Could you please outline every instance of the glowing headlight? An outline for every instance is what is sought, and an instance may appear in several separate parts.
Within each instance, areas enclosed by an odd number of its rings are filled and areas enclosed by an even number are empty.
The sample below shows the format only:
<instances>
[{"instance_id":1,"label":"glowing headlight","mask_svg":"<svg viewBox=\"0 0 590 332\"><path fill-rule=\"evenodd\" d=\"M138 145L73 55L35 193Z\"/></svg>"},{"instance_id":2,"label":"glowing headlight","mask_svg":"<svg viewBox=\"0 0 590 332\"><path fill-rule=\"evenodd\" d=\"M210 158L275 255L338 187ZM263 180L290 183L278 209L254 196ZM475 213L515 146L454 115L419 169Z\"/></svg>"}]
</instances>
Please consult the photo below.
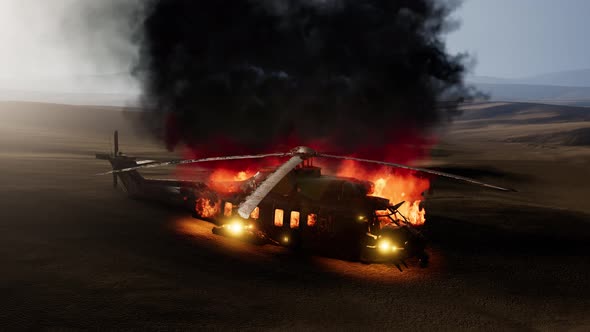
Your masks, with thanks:
<instances>
[{"instance_id":1,"label":"glowing headlight","mask_svg":"<svg viewBox=\"0 0 590 332\"><path fill-rule=\"evenodd\" d=\"M383 239L378 242L377 247L382 253L386 253L390 251L392 246L389 240L385 239Z\"/></svg>"},{"instance_id":2,"label":"glowing headlight","mask_svg":"<svg viewBox=\"0 0 590 332\"><path fill-rule=\"evenodd\" d=\"M244 226L242 223L238 222L233 222L227 226L228 230L235 235L240 235L244 230Z\"/></svg>"},{"instance_id":3,"label":"glowing headlight","mask_svg":"<svg viewBox=\"0 0 590 332\"><path fill-rule=\"evenodd\" d=\"M377 247L380 252L384 254L388 254L389 253L398 251L399 248L388 240L389 239L382 239L377 243Z\"/></svg>"}]
</instances>

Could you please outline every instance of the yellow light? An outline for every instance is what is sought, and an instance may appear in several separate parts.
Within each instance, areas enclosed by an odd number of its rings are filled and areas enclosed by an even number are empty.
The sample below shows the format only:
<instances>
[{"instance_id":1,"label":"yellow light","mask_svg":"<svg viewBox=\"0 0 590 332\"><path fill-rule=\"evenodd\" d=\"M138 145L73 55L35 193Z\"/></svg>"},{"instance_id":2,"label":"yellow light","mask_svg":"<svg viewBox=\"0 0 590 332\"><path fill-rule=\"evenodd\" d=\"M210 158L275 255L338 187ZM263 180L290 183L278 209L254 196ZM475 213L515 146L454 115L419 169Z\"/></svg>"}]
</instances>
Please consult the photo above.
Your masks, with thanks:
<instances>
[{"instance_id":1,"label":"yellow light","mask_svg":"<svg viewBox=\"0 0 590 332\"><path fill-rule=\"evenodd\" d=\"M289 241L289 237L288 236L284 236L283 238L283 242L288 243Z\"/></svg>"},{"instance_id":2,"label":"yellow light","mask_svg":"<svg viewBox=\"0 0 590 332\"><path fill-rule=\"evenodd\" d=\"M361 215L359 216L358 217L359 222L360 221L364 221L366 217L362 215Z\"/></svg>"},{"instance_id":3,"label":"yellow light","mask_svg":"<svg viewBox=\"0 0 590 332\"><path fill-rule=\"evenodd\" d=\"M389 241L385 239L384 239L378 242L378 248L381 252L385 253L387 252L391 249L391 245Z\"/></svg>"},{"instance_id":4,"label":"yellow light","mask_svg":"<svg viewBox=\"0 0 590 332\"><path fill-rule=\"evenodd\" d=\"M244 230L244 226L242 223L238 222L234 222L228 225L228 227L229 231L235 235L240 235L243 231Z\"/></svg>"},{"instance_id":5,"label":"yellow light","mask_svg":"<svg viewBox=\"0 0 590 332\"><path fill-rule=\"evenodd\" d=\"M398 247L397 249L397 246L393 245L392 247L391 245L391 249L393 252L397 251Z\"/></svg>"}]
</instances>

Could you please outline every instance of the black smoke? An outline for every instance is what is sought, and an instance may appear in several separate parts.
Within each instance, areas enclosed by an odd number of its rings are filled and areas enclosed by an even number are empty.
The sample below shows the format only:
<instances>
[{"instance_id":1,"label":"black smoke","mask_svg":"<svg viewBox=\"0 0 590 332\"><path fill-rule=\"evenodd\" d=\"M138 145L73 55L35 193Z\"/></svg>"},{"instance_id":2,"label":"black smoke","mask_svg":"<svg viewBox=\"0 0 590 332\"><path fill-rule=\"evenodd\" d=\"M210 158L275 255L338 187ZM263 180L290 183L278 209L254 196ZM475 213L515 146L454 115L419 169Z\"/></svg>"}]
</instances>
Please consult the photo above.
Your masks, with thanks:
<instances>
[{"instance_id":1,"label":"black smoke","mask_svg":"<svg viewBox=\"0 0 590 332\"><path fill-rule=\"evenodd\" d=\"M346 153L361 146L385 147L406 133L419 136L426 133L454 111L455 107L439 107L443 102L471 98L473 93L463 83L466 55L448 55L443 37L454 25L449 16L458 5L457 1L412 0L157 0L149 3L145 20L137 36L140 46L140 57L134 72L143 84L143 105L146 110L146 122L172 149L179 143L185 143L201 151L258 152L289 144L313 145L318 142Z\"/></svg>"}]
</instances>

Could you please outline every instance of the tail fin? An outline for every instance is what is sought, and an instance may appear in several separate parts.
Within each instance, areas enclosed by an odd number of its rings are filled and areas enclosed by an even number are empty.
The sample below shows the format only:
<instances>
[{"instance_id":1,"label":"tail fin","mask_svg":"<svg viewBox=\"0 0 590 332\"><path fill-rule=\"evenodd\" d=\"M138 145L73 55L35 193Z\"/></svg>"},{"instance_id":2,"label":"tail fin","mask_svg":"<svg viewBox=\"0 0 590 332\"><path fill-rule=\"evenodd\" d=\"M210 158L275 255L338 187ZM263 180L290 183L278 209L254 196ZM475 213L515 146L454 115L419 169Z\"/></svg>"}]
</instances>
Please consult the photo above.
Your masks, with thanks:
<instances>
[{"instance_id":1,"label":"tail fin","mask_svg":"<svg viewBox=\"0 0 590 332\"><path fill-rule=\"evenodd\" d=\"M112 153L106 153L96 154L96 159L107 160L111 163L113 170L127 168L137 166L138 164L135 157L130 157L123 154L119 149L119 138L118 131L114 131L114 148ZM129 195L134 196L139 192L140 187L143 183L144 179L136 170L128 172L113 174L113 187L117 189L118 180L121 180L123 188Z\"/></svg>"}]
</instances>

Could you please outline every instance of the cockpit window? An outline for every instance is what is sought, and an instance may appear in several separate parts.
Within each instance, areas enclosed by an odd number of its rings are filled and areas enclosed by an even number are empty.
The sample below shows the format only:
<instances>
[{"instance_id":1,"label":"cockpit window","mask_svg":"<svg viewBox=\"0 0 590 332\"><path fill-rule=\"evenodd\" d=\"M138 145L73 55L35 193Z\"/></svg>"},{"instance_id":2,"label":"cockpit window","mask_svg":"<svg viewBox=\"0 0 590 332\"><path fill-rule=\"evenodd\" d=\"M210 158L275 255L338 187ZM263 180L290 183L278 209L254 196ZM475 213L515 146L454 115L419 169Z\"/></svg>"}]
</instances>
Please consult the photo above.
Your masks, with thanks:
<instances>
[{"instance_id":1,"label":"cockpit window","mask_svg":"<svg viewBox=\"0 0 590 332\"><path fill-rule=\"evenodd\" d=\"M252 212L250 216L251 219L256 220L259 218L260 212L259 207L256 207Z\"/></svg>"},{"instance_id":2,"label":"cockpit window","mask_svg":"<svg viewBox=\"0 0 590 332\"><path fill-rule=\"evenodd\" d=\"M388 210L375 210L375 215L377 219L379 222L381 228L382 228L393 223L393 220L389 217L393 214Z\"/></svg>"}]
</instances>

